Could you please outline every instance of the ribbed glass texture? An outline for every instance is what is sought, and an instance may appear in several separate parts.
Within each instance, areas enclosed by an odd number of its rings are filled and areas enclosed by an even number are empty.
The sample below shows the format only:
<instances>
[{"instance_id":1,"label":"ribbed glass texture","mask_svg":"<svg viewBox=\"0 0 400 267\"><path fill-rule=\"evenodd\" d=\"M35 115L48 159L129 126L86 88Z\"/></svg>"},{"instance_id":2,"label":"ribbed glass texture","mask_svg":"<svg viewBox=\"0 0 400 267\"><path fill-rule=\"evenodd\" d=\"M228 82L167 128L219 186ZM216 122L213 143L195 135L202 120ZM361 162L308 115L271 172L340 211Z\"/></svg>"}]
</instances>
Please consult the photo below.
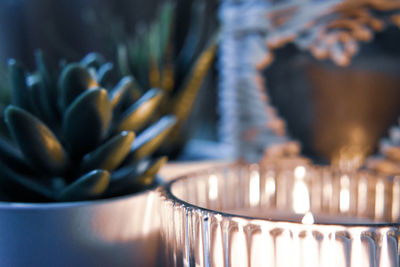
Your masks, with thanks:
<instances>
[{"instance_id":1,"label":"ribbed glass texture","mask_svg":"<svg viewBox=\"0 0 400 267\"><path fill-rule=\"evenodd\" d=\"M399 267L399 251L400 185L400 177L384 177L362 171L345 173L326 168L283 162L263 165L234 165L192 174L173 181L160 190L162 238L166 253L166 263L172 266L256 266L293 267Z\"/></svg>"}]
</instances>

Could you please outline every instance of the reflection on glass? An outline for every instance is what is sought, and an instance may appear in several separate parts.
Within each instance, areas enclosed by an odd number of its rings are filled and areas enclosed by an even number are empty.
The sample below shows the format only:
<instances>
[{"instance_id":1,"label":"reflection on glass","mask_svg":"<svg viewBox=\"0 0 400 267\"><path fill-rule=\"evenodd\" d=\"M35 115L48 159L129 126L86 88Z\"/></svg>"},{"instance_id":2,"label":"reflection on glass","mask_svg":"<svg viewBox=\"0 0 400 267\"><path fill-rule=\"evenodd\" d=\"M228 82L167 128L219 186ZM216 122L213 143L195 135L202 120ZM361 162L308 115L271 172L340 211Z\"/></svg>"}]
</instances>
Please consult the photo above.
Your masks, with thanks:
<instances>
[{"instance_id":1,"label":"reflection on glass","mask_svg":"<svg viewBox=\"0 0 400 267\"><path fill-rule=\"evenodd\" d=\"M349 211L350 209L350 179L348 175L343 175L340 179L340 186L341 184L340 193L340 212L344 213Z\"/></svg>"},{"instance_id":2,"label":"reflection on glass","mask_svg":"<svg viewBox=\"0 0 400 267\"><path fill-rule=\"evenodd\" d=\"M295 183L293 193L293 207L295 212L298 213L303 214L310 210L310 198L307 186L304 180L306 174L306 170L304 166L297 166L294 170Z\"/></svg>"},{"instance_id":3,"label":"reflection on glass","mask_svg":"<svg viewBox=\"0 0 400 267\"><path fill-rule=\"evenodd\" d=\"M399 219L400 177L385 177L362 171L345 173L329 168L306 165L285 165L285 161L262 166L254 165L233 165L188 176L171 182L159 190L161 203L162 235L166 251L166 262L172 266L249 266L300 267L306 266L325 267L340 266L399 267Z\"/></svg>"}]
</instances>

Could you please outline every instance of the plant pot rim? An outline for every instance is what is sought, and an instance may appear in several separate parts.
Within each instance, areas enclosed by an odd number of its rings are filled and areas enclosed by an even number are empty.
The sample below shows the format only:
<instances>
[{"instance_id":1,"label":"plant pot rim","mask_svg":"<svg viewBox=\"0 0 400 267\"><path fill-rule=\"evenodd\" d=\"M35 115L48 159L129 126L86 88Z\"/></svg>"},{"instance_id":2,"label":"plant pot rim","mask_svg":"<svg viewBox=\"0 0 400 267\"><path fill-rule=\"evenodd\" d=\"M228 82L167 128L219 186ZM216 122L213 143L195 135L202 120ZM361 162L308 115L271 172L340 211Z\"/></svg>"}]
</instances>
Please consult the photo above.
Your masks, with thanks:
<instances>
[{"instance_id":1,"label":"plant pot rim","mask_svg":"<svg viewBox=\"0 0 400 267\"><path fill-rule=\"evenodd\" d=\"M141 191L130 194L119 196L101 199L91 200L75 201L67 202L47 202L43 203L27 202L16 202L0 201L0 210L14 210L18 209L31 210L39 210L62 209L86 206L93 206L122 201L133 197L140 196L149 192L154 191L157 187L161 186L166 183L163 179L156 175L153 185Z\"/></svg>"}]
</instances>

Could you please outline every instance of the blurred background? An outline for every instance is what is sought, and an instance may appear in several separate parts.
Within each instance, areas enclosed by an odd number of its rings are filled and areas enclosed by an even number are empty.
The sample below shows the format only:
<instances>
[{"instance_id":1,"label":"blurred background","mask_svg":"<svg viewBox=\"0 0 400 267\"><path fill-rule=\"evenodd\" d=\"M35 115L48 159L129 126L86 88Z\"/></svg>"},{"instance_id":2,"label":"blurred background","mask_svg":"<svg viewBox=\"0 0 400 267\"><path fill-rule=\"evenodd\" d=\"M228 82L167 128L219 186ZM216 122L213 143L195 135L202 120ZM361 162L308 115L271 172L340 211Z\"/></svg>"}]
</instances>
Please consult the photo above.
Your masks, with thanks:
<instances>
[{"instance_id":1,"label":"blurred background","mask_svg":"<svg viewBox=\"0 0 400 267\"><path fill-rule=\"evenodd\" d=\"M302 153L321 163L327 163L344 147L363 151L362 153L370 154L376 151L379 139L385 136L389 127L395 123L400 112L400 49L398 45L400 38L399 28L390 27L377 35L373 42L363 43L359 52L348 67L338 67L329 60L317 61L307 52L300 51L292 45L287 45L277 50L274 62L263 73L271 100L282 117L286 120L289 134L302 143ZM137 1L127 0L1 0L0 5L0 68L4 69L8 58L15 58L23 62L29 68L34 68L34 51L41 48L56 65L61 58L70 61L80 60L83 56L92 51L101 52L109 61L115 58L115 43L126 41L127 36L131 36L148 29L148 25L154 20L160 7L164 1L158 0ZM202 141L217 145L220 139L218 135L218 72L215 59L197 97L193 110L187 122L188 139L200 141L191 146L182 148L176 156L181 159L217 158L226 155L215 149L214 145L208 146ZM176 24L179 25L181 36L175 37L176 47L182 45L190 24L190 7L195 1L177 0ZM210 34L218 30L218 0L206 0L205 2L206 26L202 29Z\"/></svg>"},{"instance_id":2,"label":"blurred background","mask_svg":"<svg viewBox=\"0 0 400 267\"><path fill-rule=\"evenodd\" d=\"M394 25L376 35L373 41L361 44L359 53L353 58L350 65L345 67L339 67L329 59L323 60L317 60L307 52L302 52L290 44L276 51L276 58L270 67L264 71L267 87L273 103L278 109L281 116L286 120L289 133L295 138L301 141L303 154L308 156L318 162L327 163L344 150L348 153L358 153L369 155L376 152L381 138L386 136L390 126L396 124L400 111L400 49L398 45L400 40L400 30Z\"/></svg>"},{"instance_id":3,"label":"blurred background","mask_svg":"<svg viewBox=\"0 0 400 267\"><path fill-rule=\"evenodd\" d=\"M204 47L218 28L218 0L196 1L179 0L173 1L152 0L144 1L118 0L62 0L58 1L46 0L2 0L0 4L0 70L5 71L8 58L14 58L21 62L31 71L35 69L35 63L34 52L39 49L44 52L52 65L56 68L60 60L73 61L80 61L87 53L94 52L102 54L106 60L115 61L117 57L116 48L119 43L127 43L139 35L146 35L150 28L152 22L156 20L165 2L172 2L176 6L174 18L177 30L175 30L173 40L176 50L182 49L185 42L191 38L189 28L196 27L192 10L200 8L203 15L201 27L202 37L200 47ZM217 79L216 60L213 60L209 71L196 98L195 104L185 127L185 138L192 137L197 140L218 141L217 132ZM192 159L206 157L211 155L192 151L197 149L196 145L181 158ZM202 51L196 51L197 57ZM183 147L178 151L181 155ZM174 158L178 156L174 151Z\"/></svg>"},{"instance_id":4,"label":"blurred background","mask_svg":"<svg viewBox=\"0 0 400 267\"><path fill-rule=\"evenodd\" d=\"M159 0L136 1L124 0L86 0L82 1L76 0L69 1L65 0L56 1L48 0L1 0L0 5L0 41L0 60L4 61L11 57L21 60L27 64L33 64L33 51L39 48L45 51L52 58L65 58L69 60L78 60L88 53L94 51L104 54L108 58L112 58L114 51L111 42L120 41L127 34L134 35L138 31L142 30L156 18L157 12L165 1ZM193 1L176 0L178 11L183 30L187 30L190 13L186 12ZM209 14L210 25L216 21L216 0L207 0L207 9L211 10Z\"/></svg>"}]
</instances>

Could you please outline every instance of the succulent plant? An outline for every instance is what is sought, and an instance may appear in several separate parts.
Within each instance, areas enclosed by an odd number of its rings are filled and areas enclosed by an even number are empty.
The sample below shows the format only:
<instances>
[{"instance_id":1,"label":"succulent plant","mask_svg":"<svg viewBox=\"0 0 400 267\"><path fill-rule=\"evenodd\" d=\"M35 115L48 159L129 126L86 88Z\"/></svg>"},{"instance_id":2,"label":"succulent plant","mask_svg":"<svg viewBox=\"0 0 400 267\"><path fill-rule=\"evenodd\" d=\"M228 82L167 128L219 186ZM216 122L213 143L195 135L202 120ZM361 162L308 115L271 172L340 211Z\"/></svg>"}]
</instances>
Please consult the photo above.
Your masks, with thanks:
<instances>
[{"instance_id":1,"label":"succulent plant","mask_svg":"<svg viewBox=\"0 0 400 267\"><path fill-rule=\"evenodd\" d=\"M190 113L199 90L212 64L217 44L217 39L214 27L210 27L209 23L211 22L209 12L216 9L209 6L205 1L178 1L175 6L170 2L166 2L161 8L158 16L147 30L139 29L133 38L129 38L129 34L126 35L127 42L118 44L117 53L118 68L121 74L135 77L138 87L144 88L155 87L161 88L164 94L159 115L173 114L177 117L177 122L166 144L171 146L165 150L170 152L172 148L176 148L177 144L183 140L182 136L183 126ZM189 25L186 29L183 25Z\"/></svg>"},{"instance_id":2,"label":"succulent plant","mask_svg":"<svg viewBox=\"0 0 400 267\"><path fill-rule=\"evenodd\" d=\"M28 74L16 60L10 60L9 65L11 80L11 104L5 110L4 114L6 123L13 141L0 140L0 188L2 200L21 201L70 201L94 199L125 194L138 191L152 184L156 173L166 160L166 157L153 158L149 157L152 153L163 141L171 130L176 120L173 115L166 115L154 122L153 116L162 99L163 93L158 89L151 89L142 95L136 89L130 76L122 78L116 86L107 90L100 85L106 83L105 74L109 68L109 63L102 64L94 53L78 63L67 64L58 74L51 73L42 53L36 53L37 71Z\"/></svg>"}]
</instances>

